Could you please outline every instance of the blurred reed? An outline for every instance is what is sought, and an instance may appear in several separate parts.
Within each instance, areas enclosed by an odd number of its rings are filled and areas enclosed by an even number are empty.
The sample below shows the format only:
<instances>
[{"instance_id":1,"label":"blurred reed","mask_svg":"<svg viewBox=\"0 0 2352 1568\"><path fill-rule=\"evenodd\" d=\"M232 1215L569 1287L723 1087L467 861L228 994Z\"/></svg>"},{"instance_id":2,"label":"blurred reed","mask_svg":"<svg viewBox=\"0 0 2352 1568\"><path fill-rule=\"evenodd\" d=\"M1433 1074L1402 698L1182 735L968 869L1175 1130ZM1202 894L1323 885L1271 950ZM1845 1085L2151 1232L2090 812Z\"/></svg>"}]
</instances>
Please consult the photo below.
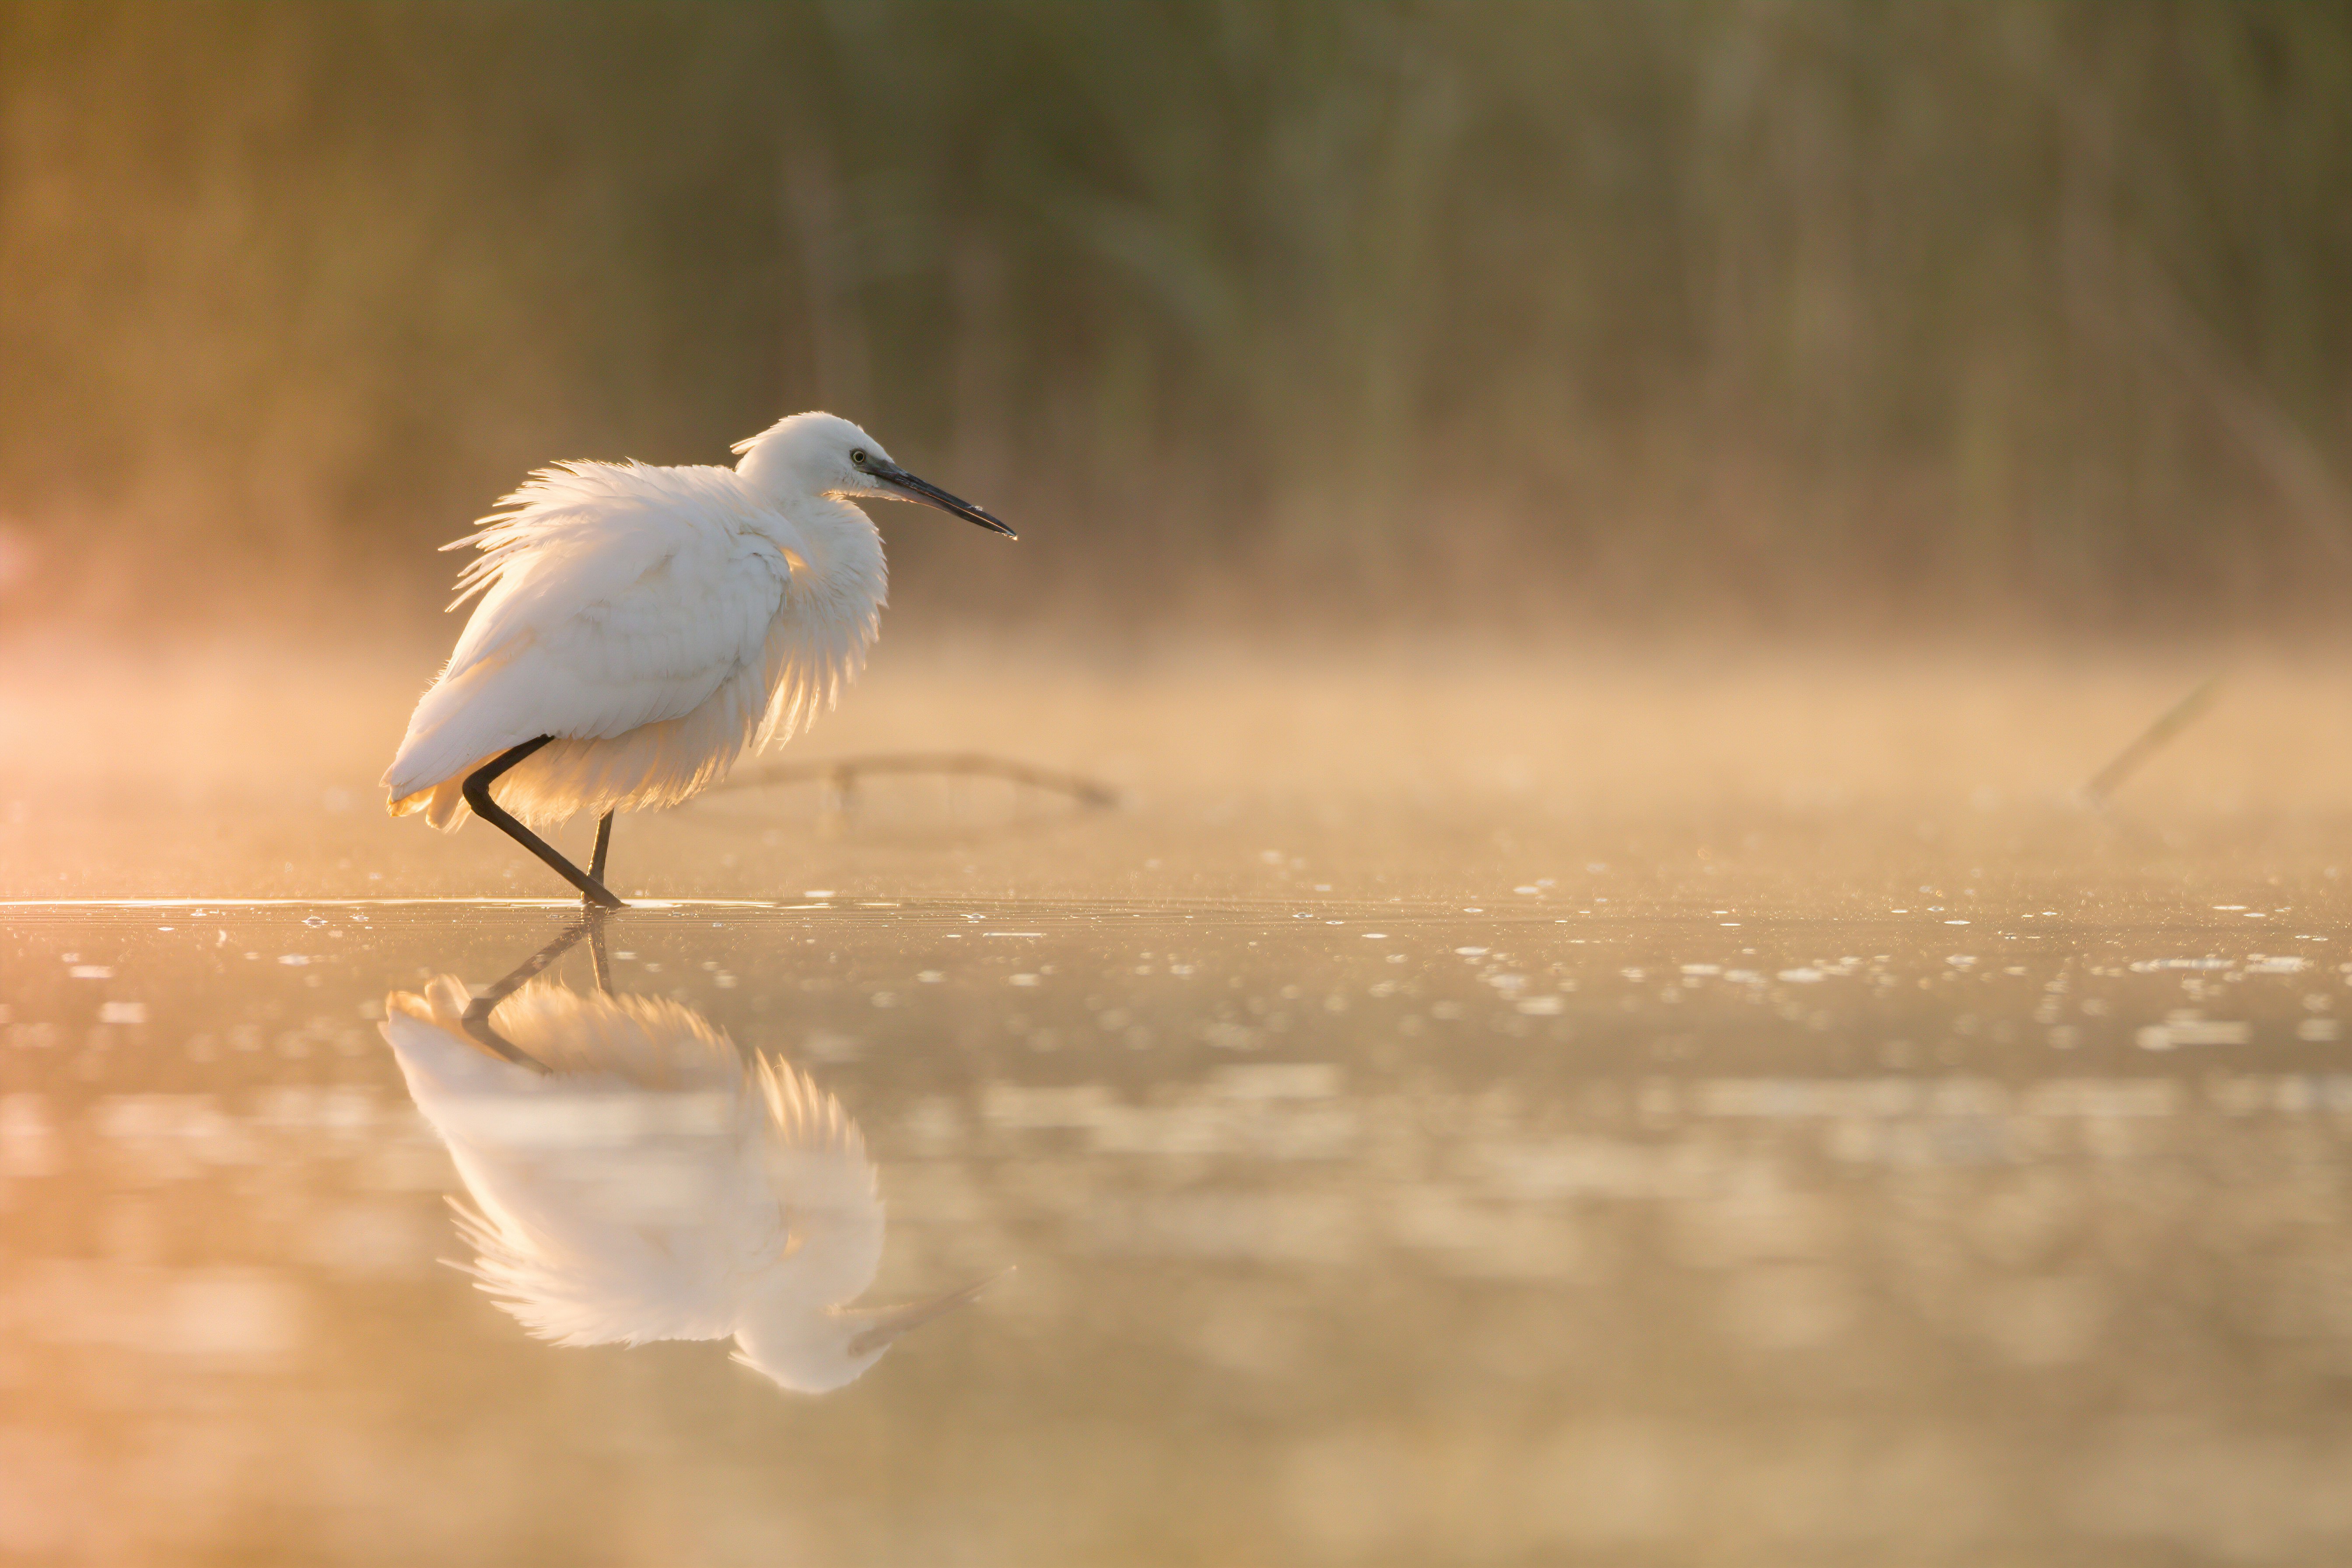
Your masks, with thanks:
<instances>
[{"instance_id":1,"label":"blurred reed","mask_svg":"<svg viewBox=\"0 0 2352 1568\"><path fill-rule=\"evenodd\" d=\"M706 462L784 410L822 405L866 422L902 458L1020 521L1018 552L976 552L940 529L893 529L901 580L982 616L1295 614L1314 625L1455 621L2174 628L2317 624L2336 612L2352 546L2352 6L2143 0L1692 0L1692 4L1269 0L296 5L4 0L0 38L0 621L210 619L310 603L397 619L436 607L446 540L532 465L569 455Z\"/></svg>"}]
</instances>

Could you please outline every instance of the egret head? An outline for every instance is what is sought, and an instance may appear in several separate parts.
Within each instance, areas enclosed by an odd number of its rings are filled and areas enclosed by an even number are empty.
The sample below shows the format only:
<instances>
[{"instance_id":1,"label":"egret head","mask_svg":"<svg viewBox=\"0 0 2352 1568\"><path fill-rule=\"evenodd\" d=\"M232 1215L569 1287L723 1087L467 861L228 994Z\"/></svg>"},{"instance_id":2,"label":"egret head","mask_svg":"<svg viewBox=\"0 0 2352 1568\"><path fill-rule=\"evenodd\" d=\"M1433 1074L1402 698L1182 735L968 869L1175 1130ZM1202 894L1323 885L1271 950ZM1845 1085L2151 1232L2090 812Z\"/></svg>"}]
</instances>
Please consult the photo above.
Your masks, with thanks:
<instances>
[{"instance_id":1,"label":"egret head","mask_svg":"<svg viewBox=\"0 0 2352 1568\"><path fill-rule=\"evenodd\" d=\"M1017 537L1012 528L991 513L916 477L893 461L880 445L852 422L820 411L790 416L759 435L736 444L732 449L741 454L737 471L749 483L780 499L820 495L910 501L936 507L1008 537Z\"/></svg>"},{"instance_id":2,"label":"egret head","mask_svg":"<svg viewBox=\"0 0 2352 1568\"><path fill-rule=\"evenodd\" d=\"M864 1373L906 1332L968 1302L1003 1276L998 1275L925 1300L889 1308L811 1308L804 1298L786 1289L755 1289L736 1328L737 1360L790 1391L815 1394L840 1388Z\"/></svg>"}]
</instances>

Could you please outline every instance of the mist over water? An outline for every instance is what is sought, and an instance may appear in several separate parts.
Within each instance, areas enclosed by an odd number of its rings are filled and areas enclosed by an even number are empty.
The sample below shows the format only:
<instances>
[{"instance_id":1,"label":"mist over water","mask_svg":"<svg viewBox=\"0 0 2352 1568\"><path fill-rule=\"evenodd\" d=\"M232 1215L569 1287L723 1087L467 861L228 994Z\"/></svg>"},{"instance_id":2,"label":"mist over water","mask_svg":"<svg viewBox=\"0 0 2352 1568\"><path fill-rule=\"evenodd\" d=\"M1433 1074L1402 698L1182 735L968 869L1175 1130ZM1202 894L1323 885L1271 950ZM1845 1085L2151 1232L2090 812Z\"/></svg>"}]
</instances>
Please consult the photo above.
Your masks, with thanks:
<instances>
[{"instance_id":1,"label":"mist over water","mask_svg":"<svg viewBox=\"0 0 2352 1568\"><path fill-rule=\"evenodd\" d=\"M1017 1269L830 1395L787 1395L709 1343L550 1346L439 1260L475 1258L445 1204L501 1190L452 1160L455 1124L571 1160L566 1226L683 1224L724 1101L600 1079L514 1108L422 1115L378 1024L445 975L482 996L578 917L545 869L478 827L446 838L379 816L369 783L408 681L384 672L230 659L50 688L55 708L11 710L12 795L0 837L0 1154L8 1450L39 1481L0 1513L0 1548L26 1560L602 1555L613 1560L1504 1562L1571 1552L1644 1563L2044 1555L2296 1563L2339 1551L2346 1145L2352 1087L2340 1017L2352 948L2334 671L2252 661L2098 814L2078 785L2188 686L2187 670L2132 664L1750 664L1739 672L1472 659L993 664L904 650L783 761L1008 749L1115 786L1111 807L982 776L884 775L731 790L616 831L615 885L644 899L529 984L637 1006L802 1072L861 1129L887 1222L869 1301L908 1301ZM160 744L110 752L84 712L130 717ZM320 689L362 699L289 730Z\"/></svg>"}]
</instances>

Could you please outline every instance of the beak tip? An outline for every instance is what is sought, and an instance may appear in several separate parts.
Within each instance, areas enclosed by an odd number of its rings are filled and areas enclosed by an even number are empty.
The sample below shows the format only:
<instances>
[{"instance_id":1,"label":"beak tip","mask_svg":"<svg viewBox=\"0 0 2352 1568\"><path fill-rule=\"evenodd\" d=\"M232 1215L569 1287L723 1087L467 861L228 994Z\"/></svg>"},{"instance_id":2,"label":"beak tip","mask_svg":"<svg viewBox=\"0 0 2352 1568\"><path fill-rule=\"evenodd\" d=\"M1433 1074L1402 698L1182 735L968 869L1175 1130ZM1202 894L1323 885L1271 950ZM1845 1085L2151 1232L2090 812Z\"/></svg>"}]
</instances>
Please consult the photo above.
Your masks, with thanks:
<instances>
[{"instance_id":1,"label":"beak tip","mask_svg":"<svg viewBox=\"0 0 2352 1568\"><path fill-rule=\"evenodd\" d=\"M925 480L893 465L877 471L877 477L894 489L884 491L893 498L940 508L975 524L1017 540L1015 530L988 511L943 490Z\"/></svg>"}]
</instances>

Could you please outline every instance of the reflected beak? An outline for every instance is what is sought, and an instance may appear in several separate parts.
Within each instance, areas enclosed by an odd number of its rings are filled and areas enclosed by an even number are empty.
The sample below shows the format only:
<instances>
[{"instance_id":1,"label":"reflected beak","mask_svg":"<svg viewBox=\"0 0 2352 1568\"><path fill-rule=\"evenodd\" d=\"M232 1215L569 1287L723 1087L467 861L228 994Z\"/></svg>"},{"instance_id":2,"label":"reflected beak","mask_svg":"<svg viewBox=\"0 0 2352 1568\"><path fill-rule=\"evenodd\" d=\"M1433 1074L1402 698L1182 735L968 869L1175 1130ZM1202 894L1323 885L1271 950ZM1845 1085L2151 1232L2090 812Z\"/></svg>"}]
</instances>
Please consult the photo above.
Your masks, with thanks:
<instances>
[{"instance_id":1,"label":"reflected beak","mask_svg":"<svg viewBox=\"0 0 2352 1568\"><path fill-rule=\"evenodd\" d=\"M971 1301L976 1296L1015 1271L1009 1268L997 1274L924 1301L860 1312L868 1326L848 1342L846 1349L852 1355L861 1355L886 1348L909 1331Z\"/></svg>"},{"instance_id":2,"label":"reflected beak","mask_svg":"<svg viewBox=\"0 0 2352 1568\"><path fill-rule=\"evenodd\" d=\"M869 471L899 499L933 506L1013 539L1018 537L1013 528L983 509L964 500L894 465L876 463Z\"/></svg>"}]
</instances>

